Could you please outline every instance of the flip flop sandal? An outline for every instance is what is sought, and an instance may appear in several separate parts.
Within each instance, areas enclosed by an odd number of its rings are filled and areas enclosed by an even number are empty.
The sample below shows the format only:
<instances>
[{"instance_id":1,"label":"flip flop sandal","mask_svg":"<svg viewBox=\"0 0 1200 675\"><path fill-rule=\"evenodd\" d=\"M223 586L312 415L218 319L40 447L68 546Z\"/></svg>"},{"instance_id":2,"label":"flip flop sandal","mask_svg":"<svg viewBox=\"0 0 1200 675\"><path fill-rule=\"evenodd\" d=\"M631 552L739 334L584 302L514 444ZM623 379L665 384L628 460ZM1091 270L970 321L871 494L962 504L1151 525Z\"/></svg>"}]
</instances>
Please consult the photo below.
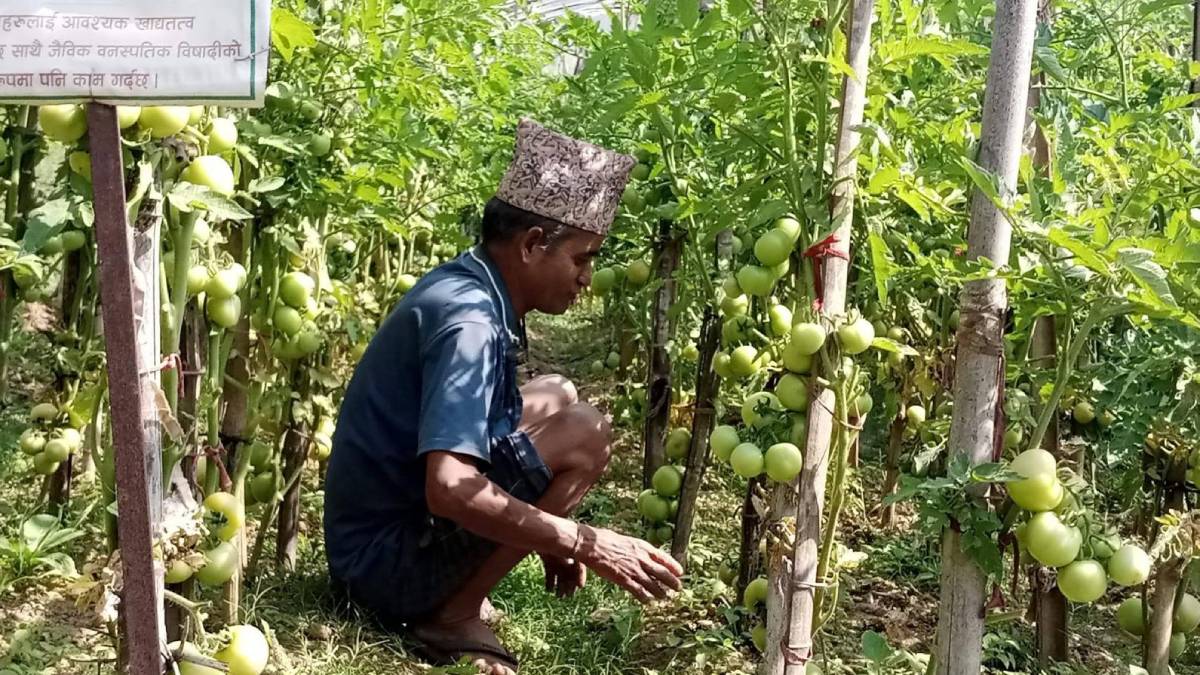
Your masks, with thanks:
<instances>
[{"instance_id":1,"label":"flip flop sandal","mask_svg":"<svg viewBox=\"0 0 1200 675\"><path fill-rule=\"evenodd\" d=\"M437 666L455 665L462 657L473 655L491 657L510 669L517 673L519 664L518 659L502 647L484 642L447 636L422 635L415 631L410 631L410 635L418 642L416 651L431 664Z\"/></svg>"}]
</instances>

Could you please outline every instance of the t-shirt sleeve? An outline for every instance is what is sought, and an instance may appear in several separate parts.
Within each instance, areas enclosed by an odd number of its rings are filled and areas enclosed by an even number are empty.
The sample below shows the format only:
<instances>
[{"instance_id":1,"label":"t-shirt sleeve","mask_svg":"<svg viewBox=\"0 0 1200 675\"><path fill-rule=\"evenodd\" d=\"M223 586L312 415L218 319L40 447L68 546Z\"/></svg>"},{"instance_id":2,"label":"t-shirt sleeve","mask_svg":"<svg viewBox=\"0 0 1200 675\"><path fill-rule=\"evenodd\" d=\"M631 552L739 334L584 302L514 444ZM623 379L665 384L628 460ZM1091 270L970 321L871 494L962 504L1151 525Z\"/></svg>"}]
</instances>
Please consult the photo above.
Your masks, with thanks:
<instances>
[{"instance_id":1,"label":"t-shirt sleeve","mask_svg":"<svg viewBox=\"0 0 1200 675\"><path fill-rule=\"evenodd\" d=\"M498 336L490 323L466 321L443 327L429 339L422 349L422 390L417 455L433 451L448 451L490 462L489 414L497 384L496 361Z\"/></svg>"}]
</instances>

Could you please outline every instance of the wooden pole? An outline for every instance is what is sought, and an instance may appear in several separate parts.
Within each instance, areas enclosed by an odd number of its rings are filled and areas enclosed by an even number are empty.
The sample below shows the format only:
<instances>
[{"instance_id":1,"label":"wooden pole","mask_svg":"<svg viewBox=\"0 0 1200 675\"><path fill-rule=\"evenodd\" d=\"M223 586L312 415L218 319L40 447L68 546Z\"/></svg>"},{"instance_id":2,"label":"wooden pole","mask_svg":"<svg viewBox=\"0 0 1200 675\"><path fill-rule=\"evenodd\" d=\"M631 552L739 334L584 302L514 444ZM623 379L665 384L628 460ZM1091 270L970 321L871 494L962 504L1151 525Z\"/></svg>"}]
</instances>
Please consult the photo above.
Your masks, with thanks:
<instances>
[{"instance_id":1,"label":"wooden pole","mask_svg":"<svg viewBox=\"0 0 1200 675\"><path fill-rule=\"evenodd\" d=\"M656 248L657 278L660 284L655 294L654 312L652 322L650 358L647 371L646 400L646 414L644 422L643 442L644 448L643 487L649 489L654 472L666 463L664 444L670 417L672 393L671 362L668 346L672 324L669 310L675 299L674 272L680 257L683 240L676 234L673 221L662 218L659 222L659 233Z\"/></svg>"},{"instance_id":2,"label":"wooden pole","mask_svg":"<svg viewBox=\"0 0 1200 675\"><path fill-rule=\"evenodd\" d=\"M711 304L705 312L701 330L696 390L692 423L692 433L683 485L679 499L675 527L671 549L673 557L686 569L688 548L698 499L710 454L709 438L716 422L716 411L714 405L720 390L721 381L712 368L712 361L719 348L720 340L720 321L715 309ZM717 235L714 253L714 268L719 272L725 262L732 257L732 232L726 228Z\"/></svg>"},{"instance_id":3,"label":"wooden pole","mask_svg":"<svg viewBox=\"0 0 1200 675\"><path fill-rule=\"evenodd\" d=\"M812 639L818 613L816 587L822 537L822 520L833 427L834 391L823 387L812 397L803 468L797 482L776 487L773 511L783 514L797 498L795 541L790 560L784 556L773 556L768 560L767 639L765 672L769 675L802 675L812 654ZM847 61L855 75L843 77L838 133L835 150L830 209L832 222L837 224L836 241L848 258L827 257L817 272L822 275L821 312L830 319L844 313L849 260L848 254L853 214L860 126L864 115L874 0L850 0L847 10Z\"/></svg>"},{"instance_id":4,"label":"wooden pole","mask_svg":"<svg viewBox=\"0 0 1200 675\"><path fill-rule=\"evenodd\" d=\"M152 546L161 513L161 474L157 416L151 391L157 378L158 314L159 306L157 276L148 272L157 264L157 233L134 234L127 222L121 146L115 107L96 103L88 105L89 140L92 155L95 219L116 473L118 536L123 568L123 587L120 607L128 674L135 675L161 675L163 667L164 628L161 595L162 585L161 566L155 564Z\"/></svg>"},{"instance_id":5,"label":"wooden pole","mask_svg":"<svg viewBox=\"0 0 1200 675\"><path fill-rule=\"evenodd\" d=\"M1004 373L1003 331L1007 296L1003 279L985 279L967 282L961 294L956 353L955 402L949 441L950 452L966 455L972 465L992 461L999 441L996 419ZM984 102L979 165L997 179L1001 196L1007 197L1014 192L1021 154L1038 5L1037 0L998 0L993 28L993 40ZM942 550L941 599L935 656L938 675L976 675L980 672L985 611L985 573L963 550L959 530L953 525L944 532ZM984 258L1005 266L1010 258L1011 225L987 196L977 189L973 194L967 256L970 261Z\"/></svg>"}]
</instances>

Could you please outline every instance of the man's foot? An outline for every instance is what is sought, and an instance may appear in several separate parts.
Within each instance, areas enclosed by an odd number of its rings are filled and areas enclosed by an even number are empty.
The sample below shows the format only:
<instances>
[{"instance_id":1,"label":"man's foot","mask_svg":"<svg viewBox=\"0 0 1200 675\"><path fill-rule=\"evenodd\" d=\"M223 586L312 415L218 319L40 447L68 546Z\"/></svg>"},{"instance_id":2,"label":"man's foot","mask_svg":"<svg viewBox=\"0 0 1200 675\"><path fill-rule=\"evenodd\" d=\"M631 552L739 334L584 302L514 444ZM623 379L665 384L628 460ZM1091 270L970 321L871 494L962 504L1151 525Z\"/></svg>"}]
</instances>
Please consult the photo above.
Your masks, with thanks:
<instances>
[{"instance_id":1,"label":"man's foot","mask_svg":"<svg viewBox=\"0 0 1200 675\"><path fill-rule=\"evenodd\" d=\"M465 656L486 675L517 675L517 660L500 643L494 632L479 618L473 617L465 620L449 623L433 623L412 627L412 635L421 642L432 660L453 663Z\"/></svg>"}]
</instances>

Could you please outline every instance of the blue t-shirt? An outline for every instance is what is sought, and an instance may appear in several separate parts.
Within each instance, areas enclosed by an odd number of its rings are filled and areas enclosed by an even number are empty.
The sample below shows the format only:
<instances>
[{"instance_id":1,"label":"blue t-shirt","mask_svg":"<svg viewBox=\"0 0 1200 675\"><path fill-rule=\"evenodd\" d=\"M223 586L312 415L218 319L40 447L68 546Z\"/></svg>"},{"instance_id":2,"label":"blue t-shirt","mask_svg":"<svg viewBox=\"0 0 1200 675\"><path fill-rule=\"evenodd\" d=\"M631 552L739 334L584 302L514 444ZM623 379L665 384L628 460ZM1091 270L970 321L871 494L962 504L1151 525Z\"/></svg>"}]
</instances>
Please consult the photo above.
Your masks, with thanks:
<instances>
[{"instance_id":1,"label":"blue t-shirt","mask_svg":"<svg viewBox=\"0 0 1200 675\"><path fill-rule=\"evenodd\" d=\"M392 311L370 343L350 381L339 414L325 486L324 530L331 575L348 582L372 574L383 554L402 540L398 533L428 517L425 495L425 465L422 454L441 449L473 457L486 467L493 440L515 432L520 421L521 401L516 379L517 319L499 272L480 247L426 274Z\"/></svg>"}]
</instances>

